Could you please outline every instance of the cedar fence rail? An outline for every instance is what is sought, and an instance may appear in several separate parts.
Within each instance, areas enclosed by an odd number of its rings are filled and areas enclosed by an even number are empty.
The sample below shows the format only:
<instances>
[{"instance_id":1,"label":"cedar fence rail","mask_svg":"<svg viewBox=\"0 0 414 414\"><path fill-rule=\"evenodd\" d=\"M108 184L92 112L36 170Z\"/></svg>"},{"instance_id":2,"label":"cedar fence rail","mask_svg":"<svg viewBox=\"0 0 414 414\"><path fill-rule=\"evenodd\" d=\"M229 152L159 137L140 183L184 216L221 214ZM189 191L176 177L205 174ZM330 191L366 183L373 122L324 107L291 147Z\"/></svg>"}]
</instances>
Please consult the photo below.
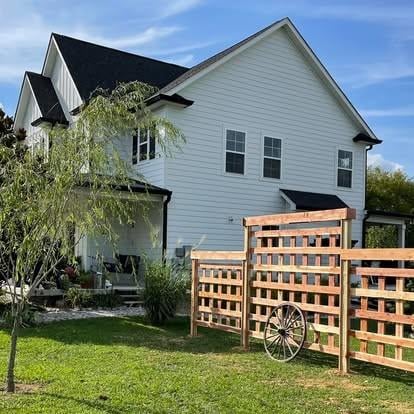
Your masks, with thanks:
<instances>
[{"instance_id":1,"label":"cedar fence rail","mask_svg":"<svg viewBox=\"0 0 414 414\"><path fill-rule=\"evenodd\" d=\"M192 251L191 335L196 337L199 326L240 334L242 347L248 351L250 338L262 339L265 323L273 308L282 302L292 302L299 306L306 316L308 332L305 348L338 356L339 370L344 373L349 371L350 358L414 372L414 348L414 317L411 313L414 308L414 292L409 291L408 282L414 278L414 269L403 268L404 262L414 260L414 249L351 249L351 226L356 213L354 209L331 210L248 217L243 220L244 232L244 251ZM367 261L387 262L387 267L367 267Z\"/></svg>"}]
</instances>

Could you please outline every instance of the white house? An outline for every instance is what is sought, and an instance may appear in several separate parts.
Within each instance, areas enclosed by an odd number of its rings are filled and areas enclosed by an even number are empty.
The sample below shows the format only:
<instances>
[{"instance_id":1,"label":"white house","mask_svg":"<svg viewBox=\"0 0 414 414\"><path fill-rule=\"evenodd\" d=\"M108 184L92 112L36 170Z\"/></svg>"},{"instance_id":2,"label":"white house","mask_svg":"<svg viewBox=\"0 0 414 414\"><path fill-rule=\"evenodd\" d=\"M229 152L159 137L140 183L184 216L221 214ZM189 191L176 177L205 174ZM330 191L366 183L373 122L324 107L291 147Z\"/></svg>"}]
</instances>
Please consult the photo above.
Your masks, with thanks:
<instances>
[{"instance_id":1,"label":"white house","mask_svg":"<svg viewBox=\"0 0 414 414\"><path fill-rule=\"evenodd\" d=\"M40 130L43 123L57 123L71 125L79 109L96 87L113 88L117 83L138 80L158 87L160 91L147 102L153 110L171 120L185 135L187 142L173 157L161 156L148 136L131 137L123 151L133 165L151 184L149 190L159 202L159 207L152 212L152 221L159 226L161 244L158 251L165 247L171 257L181 253L177 248L184 246L197 246L204 249L236 250L242 248L243 241L241 220L244 216L267 214L294 210L327 209L348 206L357 209L357 219L353 225L353 239L361 244L365 197L366 153L372 146L381 143L341 90L289 19L285 18L191 68L187 68L108 48L52 33L41 74L25 73L15 118L17 128L23 127L28 131L28 145L47 145L47 139ZM136 226L118 229L121 235L120 254L137 255L152 248L148 231L138 216ZM86 263L99 250L104 256L112 254L103 242L85 238L79 250ZM145 186L137 182L136 191L142 191Z\"/></svg>"}]
</instances>

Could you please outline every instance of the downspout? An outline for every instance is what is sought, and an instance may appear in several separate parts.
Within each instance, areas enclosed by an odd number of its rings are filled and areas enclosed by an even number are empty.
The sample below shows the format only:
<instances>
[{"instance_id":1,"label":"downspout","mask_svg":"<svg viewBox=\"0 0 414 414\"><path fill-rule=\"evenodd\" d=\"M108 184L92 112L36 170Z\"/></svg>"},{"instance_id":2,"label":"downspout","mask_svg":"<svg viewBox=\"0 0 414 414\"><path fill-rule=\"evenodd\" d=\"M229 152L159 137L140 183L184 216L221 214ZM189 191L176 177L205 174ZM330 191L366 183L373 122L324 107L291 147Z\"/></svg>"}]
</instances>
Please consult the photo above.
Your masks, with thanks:
<instances>
[{"instance_id":1,"label":"downspout","mask_svg":"<svg viewBox=\"0 0 414 414\"><path fill-rule=\"evenodd\" d=\"M367 172L368 174L367 167L367 161L368 151L370 151L373 147L373 145L369 145L366 149L366 154L365 183L365 193L364 212L368 211L367 210L366 203L367 195L366 197L367 189ZM366 234L366 223L370 215L369 213L365 213L365 215L363 219L362 230L362 242L361 244L362 248L365 248Z\"/></svg>"},{"instance_id":2,"label":"downspout","mask_svg":"<svg viewBox=\"0 0 414 414\"><path fill-rule=\"evenodd\" d=\"M166 260L167 246L167 238L168 218L168 204L171 200L172 193L170 192L166 197L166 198L163 202L163 219L162 240L162 258L164 262Z\"/></svg>"}]
</instances>

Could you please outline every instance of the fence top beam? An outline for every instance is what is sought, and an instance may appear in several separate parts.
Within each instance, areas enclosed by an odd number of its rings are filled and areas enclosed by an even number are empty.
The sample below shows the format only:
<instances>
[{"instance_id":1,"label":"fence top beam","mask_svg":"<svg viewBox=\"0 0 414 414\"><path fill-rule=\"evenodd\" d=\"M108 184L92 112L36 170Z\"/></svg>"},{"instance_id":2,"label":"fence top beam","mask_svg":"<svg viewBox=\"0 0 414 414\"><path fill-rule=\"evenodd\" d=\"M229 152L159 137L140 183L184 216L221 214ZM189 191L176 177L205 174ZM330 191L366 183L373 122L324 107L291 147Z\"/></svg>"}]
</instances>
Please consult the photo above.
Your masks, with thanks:
<instances>
[{"instance_id":1,"label":"fence top beam","mask_svg":"<svg viewBox=\"0 0 414 414\"><path fill-rule=\"evenodd\" d=\"M246 259L246 252L242 251L211 251L193 250L191 253L191 259L204 260L212 260L210 261L219 260L238 260L238 261Z\"/></svg>"},{"instance_id":2,"label":"fence top beam","mask_svg":"<svg viewBox=\"0 0 414 414\"><path fill-rule=\"evenodd\" d=\"M244 226L269 225L291 224L298 223L321 222L348 219L356 219L356 209L344 208L342 209L338 209L318 211L313 211L279 214L259 216L245 217L243 221Z\"/></svg>"},{"instance_id":3,"label":"fence top beam","mask_svg":"<svg viewBox=\"0 0 414 414\"><path fill-rule=\"evenodd\" d=\"M368 260L397 261L401 261L414 260L414 248L378 248L376 249L360 248L358 249L343 249L341 252L341 259L348 260Z\"/></svg>"}]
</instances>

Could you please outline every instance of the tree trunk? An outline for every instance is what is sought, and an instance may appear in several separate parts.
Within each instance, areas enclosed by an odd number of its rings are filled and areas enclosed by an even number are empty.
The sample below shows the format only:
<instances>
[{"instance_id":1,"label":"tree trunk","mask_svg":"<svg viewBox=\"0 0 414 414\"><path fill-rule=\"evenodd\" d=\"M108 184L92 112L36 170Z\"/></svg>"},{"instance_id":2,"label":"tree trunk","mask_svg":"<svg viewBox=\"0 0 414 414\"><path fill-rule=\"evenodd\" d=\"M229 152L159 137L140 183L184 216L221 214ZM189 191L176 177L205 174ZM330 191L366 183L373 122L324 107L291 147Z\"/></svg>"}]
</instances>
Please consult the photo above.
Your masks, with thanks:
<instances>
[{"instance_id":1,"label":"tree trunk","mask_svg":"<svg viewBox=\"0 0 414 414\"><path fill-rule=\"evenodd\" d=\"M6 391L9 393L15 393L15 365L17 349L17 343L20 324L21 314L21 308L20 304L17 304L13 322L13 326L11 334L11 338L9 358L7 376L7 382Z\"/></svg>"}]
</instances>

